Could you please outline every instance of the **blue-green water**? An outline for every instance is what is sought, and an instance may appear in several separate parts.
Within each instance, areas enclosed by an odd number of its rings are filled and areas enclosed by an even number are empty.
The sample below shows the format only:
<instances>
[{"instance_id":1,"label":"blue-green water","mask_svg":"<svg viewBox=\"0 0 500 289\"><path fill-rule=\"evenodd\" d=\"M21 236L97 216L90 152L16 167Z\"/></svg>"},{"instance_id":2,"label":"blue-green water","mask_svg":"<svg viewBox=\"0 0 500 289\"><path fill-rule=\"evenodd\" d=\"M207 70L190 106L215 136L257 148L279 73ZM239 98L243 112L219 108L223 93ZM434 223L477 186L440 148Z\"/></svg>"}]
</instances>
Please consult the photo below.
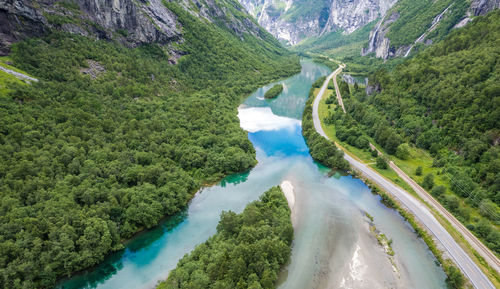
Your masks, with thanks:
<instances>
[{"instance_id":1,"label":"blue-green water","mask_svg":"<svg viewBox=\"0 0 500 289\"><path fill-rule=\"evenodd\" d=\"M410 226L394 211L385 207L363 182L348 175L337 173L329 178L328 170L313 162L301 134L300 119L311 84L319 77L330 73L329 68L304 60L302 73L283 81L284 91L277 99L263 100L263 94L272 84L258 90L248 98L240 108L239 113L242 127L249 132L249 138L257 150L258 165L247 173L229 176L215 186L204 189L197 194L183 212L166 220L154 229L141 234L128 243L125 250L114 254L97 267L62 282L58 288L152 288L160 280L165 279L181 257L215 233L221 210L232 210L240 213L248 203L256 199L266 190L288 179L293 184L297 202L294 208L295 234L291 261L280 277L279 288L445 288L445 276L423 242L417 238ZM365 211L374 217L376 227L393 240L396 270L392 269L391 262L369 231Z\"/></svg>"}]
</instances>

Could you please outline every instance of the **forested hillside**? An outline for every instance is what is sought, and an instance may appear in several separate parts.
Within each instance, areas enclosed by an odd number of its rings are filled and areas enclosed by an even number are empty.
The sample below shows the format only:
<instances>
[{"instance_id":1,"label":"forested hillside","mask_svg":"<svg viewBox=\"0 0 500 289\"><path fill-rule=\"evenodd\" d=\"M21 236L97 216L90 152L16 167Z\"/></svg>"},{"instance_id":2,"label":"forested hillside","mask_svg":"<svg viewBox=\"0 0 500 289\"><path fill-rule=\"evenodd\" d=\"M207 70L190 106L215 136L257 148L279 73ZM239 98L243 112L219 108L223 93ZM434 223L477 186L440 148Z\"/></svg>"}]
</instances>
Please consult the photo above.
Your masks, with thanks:
<instances>
[{"instance_id":1,"label":"forested hillside","mask_svg":"<svg viewBox=\"0 0 500 289\"><path fill-rule=\"evenodd\" d=\"M198 19L175 2L165 3L182 26L183 42L172 44L184 54L174 66L163 47L153 44L143 44L131 50L114 41L99 40L53 30L45 37L25 40L13 45L10 55L12 65L41 80L30 85L10 83L0 96L0 288L51 288L58 278L97 264L109 253L122 248L121 242L140 230L154 226L163 216L173 214L183 208L202 184L213 183L225 175L246 170L255 164L255 152L244 131L239 128L236 109L243 97L256 88L274 79L290 75L300 70L297 58L289 54L268 33L236 33L222 21L216 24ZM240 6L233 1L215 2L224 5ZM236 13L227 19L243 17ZM235 7L224 9L228 14Z\"/></svg>"},{"instance_id":2,"label":"forested hillside","mask_svg":"<svg viewBox=\"0 0 500 289\"><path fill-rule=\"evenodd\" d=\"M317 38L311 39L304 41L293 48L294 50L302 52L317 53L334 57L337 59L342 59L346 57L355 57L359 55L362 48L368 40L370 32L376 23L376 21L372 21L359 29L349 34L345 34L341 31L333 31L325 34Z\"/></svg>"},{"instance_id":3,"label":"forested hillside","mask_svg":"<svg viewBox=\"0 0 500 289\"><path fill-rule=\"evenodd\" d=\"M455 30L442 42L420 53L414 58L406 61L391 71L382 69L370 77L369 96L361 89L351 88L350 98L348 87L343 94L349 117L334 115L332 120L344 127L337 129L337 135L340 139L343 131L349 135L349 131L362 129L390 154L394 154L401 159L411 159L407 143L430 152L433 158L432 170L438 174L428 173L421 184L427 189L490 247L500 254L500 232L498 228L500 218L500 13L497 9L485 17L478 17L464 28ZM421 167L414 173L418 176L422 174ZM431 169L424 167L424 171Z\"/></svg>"},{"instance_id":4,"label":"forested hillside","mask_svg":"<svg viewBox=\"0 0 500 289\"><path fill-rule=\"evenodd\" d=\"M465 14L470 4L468 1L444 0L435 1L417 0L404 0L399 2L391 9L389 13L397 13L399 16L397 20L390 24L390 28L386 36L391 40L391 46L398 48L401 46L411 44L431 27L436 16L446 10L438 24L437 28L432 31L426 38L435 42L441 39L449 33L456 23L458 23Z\"/></svg>"},{"instance_id":5,"label":"forested hillside","mask_svg":"<svg viewBox=\"0 0 500 289\"><path fill-rule=\"evenodd\" d=\"M290 256L293 237L293 230L287 201L279 187L274 187L263 194L259 200L249 204L241 214L236 214L231 211L222 213L216 234L204 243L197 246L191 253L180 260L176 268L170 272L168 279L159 285L158 289L188 288L197 289L222 288L250 288L254 289L263 288L269 289L274 288L280 269L288 260Z\"/></svg>"}]
</instances>

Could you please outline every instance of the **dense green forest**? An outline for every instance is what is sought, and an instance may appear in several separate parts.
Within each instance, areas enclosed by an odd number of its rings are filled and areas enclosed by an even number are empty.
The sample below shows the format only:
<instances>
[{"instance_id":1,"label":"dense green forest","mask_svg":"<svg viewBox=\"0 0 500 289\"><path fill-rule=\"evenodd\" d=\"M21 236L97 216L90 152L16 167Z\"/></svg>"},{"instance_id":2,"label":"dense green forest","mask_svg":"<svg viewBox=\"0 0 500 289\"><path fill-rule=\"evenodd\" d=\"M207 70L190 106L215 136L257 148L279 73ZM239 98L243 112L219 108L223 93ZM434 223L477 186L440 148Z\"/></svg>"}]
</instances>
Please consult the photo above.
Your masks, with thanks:
<instances>
[{"instance_id":1,"label":"dense green forest","mask_svg":"<svg viewBox=\"0 0 500 289\"><path fill-rule=\"evenodd\" d=\"M271 99L277 97L283 90L283 84L276 84L265 93L264 96L267 99Z\"/></svg>"},{"instance_id":2,"label":"dense green forest","mask_svg":"<svg viewBox=\"0 0 500 289\"><path fill-rule=\"evenodd\" d=\"M314 82L310 90L303 114L302 125L302 132L310 151L310 153L313 159L332 169L341 169L346 170L350 167L348 162L343 157L343 152L336 147L334 143L326 139L316 132L312 117L312 104L314 101L314 90L321 87L326 78L327 77L321 77Z\"/></svg>"},{"instance_id":3,"label":"dense green forest","mask_svg":"<svg viewBox=\"0 0 500 289\"><path fill-rule=\"evenodd\" d=\"M341 31L332 31L317 38L309 38L292 48L294 51L312 53L317 53L327 55L339 59L346 57L354 57L358 56L362 48L369 38L370 32L376 23L376 21L372 21L361 28L349 34L345 34Z\"/></svg>"},{"instance_id":4,"label":"dense green forest","mask_svg":"<svg viewBox=\"0 0 500 289\"><path fill-rule=\"evenodd\" d=\"M44 38L26 40L14 45L10 55L13 65L39 78L40 82L29 85L12 83L0 97L0 288L51 288L58 278L99 263L108 253L122 248L121 241L142 229L154 226L163 216L174 214L185 206L202 184L215 182L225 175L246 170L255 164L255 152L244 131L239 128L236 109L242 99L256 88L277 78L288 76L300 70L298 58L289 54L267 33L263 41L249 34L235 36L230 30L197 19L174 3L169 3L169 8L176 13L183 28L184 42L177 48L186 53L176 65L170 65L166 53L157 45L144 45L131 50L113 42L54 32ZM80 72L91 63L97 63L103 68L95 79Z\"/></svg>"},{"instance_id":5,"label":"dense green forest","mask_svg":"<svg viewBox=\"0 0 500 289\"><path fill-rule=\"evenodd\" d=\"M335 123L337 137L357 147L366 148L364 137L370 136L388 153L402 159L408 158L408 144L429 151L434 159L432 167L437 169L440 178L447 180L448 186L435 185L435 175L429 174L424 176L422 184L449 210L492 249L500 254L500 166L500 11L496 10L485 17L478 17L464 28L453 31L445 40L424 51L390 71L383 69L370 76L371 96L356 86L343 92L343 96L348 115L341 115L340 109L327 120ZM423 174L420 166L415 175Z\"/></svg>"},{"instance_id":6,"label":"dense green forest","mask_svg":"<svg viewBox=\"0 0 500 289\"><path fill-rule=\"evenodd\" d=\"M217 228L217 233L204 243L197 246L191 253L180 260L176 268L170 272L168 279L160 284L157 288L162 289L184 288L199 289L219 288L230 289L238 288L245 289L274 288L280 268L288 261L291 251L291 245L293 238L293 230L287 201L279 187L274 187L263 194L260 199L249 204L241 214L237 214L231 211L223 212Z\"/></svg>"},{"instance_id":7,"label":"dense green forest","mask_svg":"<svg viewBox=\"0 0 500 289\"><path fill-rule=\"evenodd\" d=\"M435 42L443 39L452 29L455 24L460 21L470 5L471 2L459 0L439 0L435 1L419 0L400 0L390 10L387 14L396 13L399 17L395 22L390 24L389 32L385 35L390 39L391 46L398 47L411 44L430 28L435 17L441 13L448 7L448 11L443 16L437 27L431 33L427 35L426 39L430 39Z\"/></svg>"}]
</instances>

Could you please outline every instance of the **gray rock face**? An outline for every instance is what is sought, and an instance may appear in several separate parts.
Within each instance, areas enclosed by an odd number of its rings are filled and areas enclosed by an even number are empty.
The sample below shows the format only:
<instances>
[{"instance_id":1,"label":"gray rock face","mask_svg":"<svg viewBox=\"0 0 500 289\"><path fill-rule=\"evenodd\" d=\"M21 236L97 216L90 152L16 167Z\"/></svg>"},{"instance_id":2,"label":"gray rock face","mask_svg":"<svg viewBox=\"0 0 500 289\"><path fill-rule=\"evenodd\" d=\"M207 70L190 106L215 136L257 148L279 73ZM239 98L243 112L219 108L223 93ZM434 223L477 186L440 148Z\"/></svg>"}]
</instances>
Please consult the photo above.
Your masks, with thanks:
<instances>
[{"instance_id":1,"label":"gray rock face","mask_svg":"<svg viewBox=\"0 0 500 289\"><path fill-rule=\"evenodd\" d=\"M164 44L181 37L180 25L176 20L176 16L162 4L161 0L138 1L130 0L96 0L92 1L80 0L75 0L76 7L69 7L56 0L43 0L39 1L21 0L0 0L1 46L3 53L11 43L27 37L39 36L52 29L58 29L73 33L84 35L90 35L100 38L115 38L131 46L143 43L150 43L154 42ZM51 20L49 16L63 20L57 21Z\"/></svg>"},{"instance_id":2,"label":"gray rock face","mask_svg":"<svg viewBox=\"0 0 500 289\"><path fill-rule=\"evenodd\" d=\"M401 51L397 52L395 48L390 46L390 40L386 36L386 34L389 30L391 24L398 20L400 16L399 13L393 12L391 15L385 18L381 19L375 28L370 32L369 43L368 48L363 48L361 52L362 55L366 55L370 53L375 52L375 56L378 58L382 58L386 59L390 57L394 57L401 54Z\"/></svg>"},{"instance_id":3,"label":"gray rock face","mask_svg":"<svg viewBox=\"0 0 500 289\"><path fill-rule=\"evenodd\" d=\"M471 4L470 10L474 16L483 15L484 15L494 9L499 8L500 8L500 0L473 0Z\"/></svg>"},{"instance_id":4,"label":"gray rock face","mask_svg":"<svg viewBox=\"0 0 500 289\"><path fill-rule=\"evenodd\" d=\"M471 21L472 21L471 17L476 16L484 15L486 14L494 9L500 8L500 0L473 0L471 4L470 8L466 13L466 15L453 27L456 28L460 28L464 26Z\"/></svg>"},{"instance_id":5,"label":"gray rock face","mask_svg":"<svg viewBox=\"0 0 500 289\"><path fill-rule=\"evenodd\" d=\"M361 55L366 55L375 52L375 57L384 59L403 56L407 57L416 43L423 43L427 45L432 44L432 39L426 39L427 35L431 32L438 26L440 22L447 14L454 4L452 3L439 14L435 16L427 30L411 44L398 47L391 46L390 39L386 37L386 33L390 30L391 24L398 20L400 14L394 12L388 17L386 17L379 22L371 32L368 47L361 50ZM461 20L458 21L454 26L454 28L459 28L464 26L471 21L471 17L485 14L496 8L500 8L500 0L473 0L470 7Z\"/></svg>"},{"instance_id":6,"label":"gray rock face","mask_svg":"<svg viewBox=\"0 0 500 289\"><path fill-rule=\"evenodd\" d=\"M46 30L45 26L47 23L46 19L35 9L29 5L25 5L24 1L6 0L0 0L0 55L3 55L7 53L11 44L27 36L34 35L42 35Z\"/></svg>"},{"instance_id":7,"label":"gray rock face","mask_svg":"<svg viewBox=\"0 0 500 289\"><path fill-rule=\"evenodd\" d=\"M74 0L70 2L62 0L0 0L0 55L8 53L10 45L15 42L30 37L39 37L52 30L60 30L75 34L104 39L114 39L130 47L134 47L142 43L157 43L163 45L172 57L171 63L175 63L182 53L174 49L171 43L183 41L181 23L177 21L177 16L164 5L162 0ZM178 2L184 9L198 18L203 18L207 21L223 25L241 38L245 32L262 38L266 32L249 16L245 16L245 9L236 2L223 2L219 3L214 0L201 1L197 0L182 0Z\"/></svg>"},{"instance_id":8,"label":"gray rock face","mask_svg":"<svg viewBox=\"0 0 500 289\"><path fill-rule=\"evenodd\" d=\"M294 45L306 38L314 36L319 36L331 31L342 31L348 34L376 19L384 15L387 11L397 0L329 0L323 3L319 3L312 0L308 1L290 0L239 0L249 13L257 19L258 23L277 38L289 44Z\"/></svg>"},{"instance_id":9,"label":"gray rock face","mask_svg":"<svg viewBox=\"0 0 500 289\"><path fill-rule=\"evenodd\" d=\"M211 22L221 22L228 29L237 35L241 37L246 33L251 34L260 38L263 38L265 32L252 17L245 17L237 18L234 14L229 11L227 7L217 5L217 3L213 0L206 0L202 1L198 0L184 0L183 4L187 10L194 14L199 18L204 18ZM237 11L243 13L247 13L244 7L235 2L233 8Z\"/></svg>"},{"instance_id":10,"label":"gray rock face","mask_svg":"<svg viewBox=\"0 0 500 289\"><path fill-rule=\"evenodd\" d=\"M154 42L164 44L180 36L181 32L177 26L176 16L161 3L161 0L138 1L128 0L101 0L93 1L77 0L78 4L86 17L93 22L103 27L107 33L121 30L125 30L127 35L126 38L127 42L135 44L142 43L150 43ZM109 34L105 37L112 38Z\"/></svg>"},{"instance_id":11,"label":"gray rock face","mask_svg":"<svg viewBox=\"0 0 500 289\"><path fill-rule=\"evenodd\" d=\"M345 31L346 33L350 33L370 22L380 17L385 15L389 8L393 6L397 0L380 1L378 0L335 0L331 2L330 11L330 16L326 25L322 33L339 29Z\"/></svg>"}]
</instances>

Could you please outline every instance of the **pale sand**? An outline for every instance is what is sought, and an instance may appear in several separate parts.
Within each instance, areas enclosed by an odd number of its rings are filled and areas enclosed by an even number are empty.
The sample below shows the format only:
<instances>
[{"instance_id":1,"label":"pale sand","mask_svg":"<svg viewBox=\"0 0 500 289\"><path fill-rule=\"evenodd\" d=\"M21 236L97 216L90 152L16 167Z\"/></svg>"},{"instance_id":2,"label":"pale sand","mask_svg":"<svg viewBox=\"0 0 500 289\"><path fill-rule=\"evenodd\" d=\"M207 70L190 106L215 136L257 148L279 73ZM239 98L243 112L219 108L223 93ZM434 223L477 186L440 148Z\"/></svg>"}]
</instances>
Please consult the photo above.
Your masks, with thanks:
<instances>
[{"instance_id":1,"label":"pale sand","mask_svg":"<svg viewBox=\"0 0 500 289\"><path fill-rule=\"evenodd\" d=\"M282 182L280 186L287 200L289 208L292 210L293 210L295 203L295 196L293 188L293 186L290 181L286 180Z\"/></svg>"},{"instance_id":2,"label":"pale sand","mask_svg":"<svg viewBox=\"0 0 500 289\"><path fill-rule=\"evenodd\" d=\"M330 271L329 285L324 288L357 289L374 289L397 288L406 288L410 287L408 283L409 277L405 271L401 272L397 269L394 271L396 263L401 269L401 263L397 260L398 256L394 256L393 264L390 258L379 244L374 235L370 231L367 223L361 226L357 226L359 238L354 246L350 260L339 270L338 267ZM336 286L330 286L334 284L339 284Z\"/></svg>"},{"instance_id":3,"label":"pale sand","mask_svg":"<svg viewBox=\"0 0 500 289\"><path fill-rule=\"evenodd\" d=\"M280 187L284 194L287 200L288 205L291 211L291 218L292 224L295 228L297 224L297 210L294 209L295 205L295 195L294 188L291 182L287 180L284 180L280 185Z\"/></svg>"}]
</instances>

